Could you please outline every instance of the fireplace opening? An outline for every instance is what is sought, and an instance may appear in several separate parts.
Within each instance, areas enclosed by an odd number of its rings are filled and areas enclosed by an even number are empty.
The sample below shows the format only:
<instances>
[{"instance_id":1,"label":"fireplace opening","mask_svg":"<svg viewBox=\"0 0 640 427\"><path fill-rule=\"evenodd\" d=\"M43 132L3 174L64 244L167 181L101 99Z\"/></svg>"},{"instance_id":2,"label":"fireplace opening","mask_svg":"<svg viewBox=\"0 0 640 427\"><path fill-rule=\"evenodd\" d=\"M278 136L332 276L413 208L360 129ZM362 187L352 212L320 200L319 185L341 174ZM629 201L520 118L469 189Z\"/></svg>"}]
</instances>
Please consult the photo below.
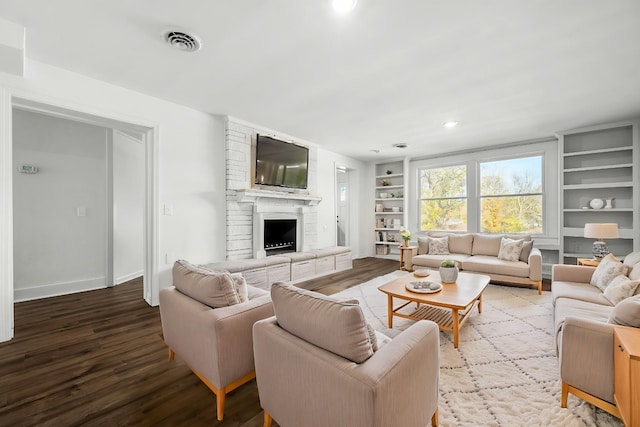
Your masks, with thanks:
<instances>
[{"instance_id":1,"label":"fireplace opening","mask_svg":"<svg viewBox=\"0 0 640 427\"><path fill-rule=\"evenodd\" d=\"M297 244L296 240L297 232L296 228L297 224L297 219L264 219L264 249L266 252L267 256L284 253L297 251Z\"/></svg>"}]
</instances>

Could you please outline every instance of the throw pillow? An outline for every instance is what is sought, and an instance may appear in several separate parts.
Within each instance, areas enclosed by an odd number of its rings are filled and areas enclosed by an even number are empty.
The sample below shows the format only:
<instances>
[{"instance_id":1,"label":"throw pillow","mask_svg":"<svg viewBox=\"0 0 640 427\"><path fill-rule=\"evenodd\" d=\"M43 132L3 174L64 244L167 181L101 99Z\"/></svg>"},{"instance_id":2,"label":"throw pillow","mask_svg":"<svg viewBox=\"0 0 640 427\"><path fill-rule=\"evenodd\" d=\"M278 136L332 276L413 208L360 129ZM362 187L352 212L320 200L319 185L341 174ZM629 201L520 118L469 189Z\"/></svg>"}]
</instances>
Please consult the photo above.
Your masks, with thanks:
<instances>
[{"instance_id":1,"label":"throw pillow","mask_svg":"<svg viewBox=\"0 0 640 427\"><path fill-rule=\"evenodd\" d=\"M271 294L275 315L279 325L290 333L314 345L357 363L362 363L373 355L373 349L362 310L357 300L339 301L330 297L280 282L271 285Z\"/></svg>"},{"instance_id":2,"label":"throw pillow","mask_svg":"<svg viewBox=\"0 0 640 427\"><path fill-rule=\"evenodd\" d=\"M448 246L449 244L449 236L446 236L438 238L434 237L429 237L429 255L446 255L450 254Z\"/></svg>"},{"instance_id":3,"label":"throw pillow","mask_svg":"<svg viewBox=\"0 0 640 427\"><path fill-rule=\"evenodd\" d=\"M603 294L605 298L614 305L633 295L640 282L631 280L624 275L619 275L613 279L605 289Z\"/></svg>"},{"instance_id":4,"label":"throw pillow","mask_svg":"<svg viewBox=\"0 0 640 427\"><path fill-rule=\"evenodd\" d=\"M609 318L609 323L633 327L640 327L640 295L632 297L623 300L615 306Z\"/></svg>"},{"instance_id":5,"label":"throw pillow","mask_svg":"<svg viewBox=\"0 0 640 427\"><path fill-rule=\"evenodd\" d=\"M417 254L420 255L425 254L429 254L429 238L427 237L419 237L417 238L418 244L418 249Z\"/></svg>"},{"instance_id":6,"label":"throw pillow","mask_svg":"<svg viewBox=\"0 0 640 427\"><path fill-rule=\"evenodd\" d=\"M528 264L528 259L530 255L531 251L533 247L533 240L529 241L524 241L523 244L519 259L520 261L527 262Z\"/></svg>"},{"instance_id":7,"label":"throw pillow","mask_svg":"<svg viewBox=\"0 0 640 427\"><path fill-rule=\"evenodd\" d=\"M522 249L524 243L524 239L515 240L505 237L501 239L500 249L498 255L498 259L509 261L519 261L519 259Z\"/></svg>"},{"instance_id":8,"label":"throw pillow","mask_svg":"<svg viewBox=\"0 0 640 427\"><path fill-rule=\"evenodd\" d=\"M366 325L367 330L369 337L370 342L373 350L375 352L379 349L378 345L376 332L372 325L371 324L367 322Z\"/></svg>"},{"instance_id":9,"label":"throw pillow","mask_svg":"<svg viewBox=\"0 0 640 427\"><path fill-rule=\"evenodd\" d=\"M178 260L174 264L172 271L173 279L173 285L182 293L200 302L213 308L223 307L233 305L240 303L240 298L235 288L233 280L230 274L225 272L217 272L193 265L186 261L182 260Z\"/></svg>"},{"instance_id":10,"label":"throw pillow","mask_svg":"<svg viewBox=\"0 0 640 427\"><path fill-rule=\"evenodd\" d=\"M375 331L376 340L377 344L377 349L376 351L382 348L383 346L392 341L392 338L378 331Z\"/></svg>"},{"instance_id":11,"label":"throw pillow","mask_svg":"<svg viewBox=\"0 0 640 427\"><path fill-rule=\"evenodd\" d=\"M611 254L609 254L603 258L591 277L590 284L597 287L603 292L612 280L619 275L626 275L627 270L627 266L624 265Z\"/></svg>"},{"instance_id":12,"label":"throw pillow","mask_svg":"<svg viewBox=\"0 0 640 427\"><path fill-rule=\"evenodd\" d=\"M248 301L248 287L245 279L241 273L230 273L233 280L235 289L238 294L241 303Z\"/></svg>"}]
</instances>

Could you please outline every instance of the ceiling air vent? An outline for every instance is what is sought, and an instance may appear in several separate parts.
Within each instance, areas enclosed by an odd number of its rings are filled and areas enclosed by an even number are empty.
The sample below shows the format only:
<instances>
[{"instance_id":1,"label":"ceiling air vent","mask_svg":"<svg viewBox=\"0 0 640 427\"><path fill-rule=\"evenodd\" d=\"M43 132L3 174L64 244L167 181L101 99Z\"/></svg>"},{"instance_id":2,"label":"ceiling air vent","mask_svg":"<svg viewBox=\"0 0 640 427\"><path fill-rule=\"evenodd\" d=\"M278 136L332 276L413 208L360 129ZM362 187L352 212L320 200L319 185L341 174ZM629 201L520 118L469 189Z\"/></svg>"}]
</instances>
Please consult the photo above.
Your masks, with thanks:
<instances>
[{"instance_id":1,"label":"ceiling air vent","mask_svg":"<svg viewBox=\"0 0 640 427\"><path fill-rule=\"evenodd\" d=\"M163 37L166 42L173 47L179 50L186 52L193 52L197 51L201 48L202 44L199 38L196 36L183 31L177 30L169 30L164 33Z\"/></svg>"}]
</instances>

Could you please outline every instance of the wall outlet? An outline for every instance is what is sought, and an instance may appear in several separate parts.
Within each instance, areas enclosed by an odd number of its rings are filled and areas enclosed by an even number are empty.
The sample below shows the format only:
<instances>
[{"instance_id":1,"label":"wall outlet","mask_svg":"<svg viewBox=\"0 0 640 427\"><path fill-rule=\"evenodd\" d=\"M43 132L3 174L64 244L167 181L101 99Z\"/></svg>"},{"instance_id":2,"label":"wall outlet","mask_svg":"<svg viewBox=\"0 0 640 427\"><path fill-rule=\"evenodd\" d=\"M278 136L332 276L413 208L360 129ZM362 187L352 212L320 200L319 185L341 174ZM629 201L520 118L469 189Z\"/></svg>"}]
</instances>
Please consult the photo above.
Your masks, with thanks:
<instances>
[{"instance_id":1,"label":"wall outlet","mask_svg":"<svg viewBox=\"0 0 640 427\"><path fill-rule=\"evenodd\" d=\"M86 215L86 208L84 207L78 207L77 210L77 217L85 217Z\"/></svg>"},{"instance_id":2,"label":"wall outlet","mask_svg":"<svg viewBox=\"0 0 640 427\"><path fill-rule=\"evenodd\" d=\"M174 255L170 253L166 253L165 256L165 263L168 265L172 264L175 260L175 259Z\"/></svg>"}]
</instances>

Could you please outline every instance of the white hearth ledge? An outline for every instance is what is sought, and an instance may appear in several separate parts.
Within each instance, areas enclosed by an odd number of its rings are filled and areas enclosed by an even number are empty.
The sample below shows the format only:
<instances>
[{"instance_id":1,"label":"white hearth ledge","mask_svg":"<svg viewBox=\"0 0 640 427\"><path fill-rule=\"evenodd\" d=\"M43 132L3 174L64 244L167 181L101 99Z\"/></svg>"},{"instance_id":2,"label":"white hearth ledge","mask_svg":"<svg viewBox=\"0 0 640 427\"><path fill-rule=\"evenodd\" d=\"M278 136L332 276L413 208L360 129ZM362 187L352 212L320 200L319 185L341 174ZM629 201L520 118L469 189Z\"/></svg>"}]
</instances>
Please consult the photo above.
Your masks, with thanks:
<instances>
[{"instance_id":1,"label":"white hearth ledge","mask_svg":"<svg viewBox=\"0 0 640 427\"><path fill-rule=\"evenodd\" d=\"M268 190L250 189L240 189L236 191L236 200L239 202L247 202L254 203L262 198L266 198L288 200L296 200L305 202L306 205L315 206L322 200L322 197L313 195L281 192Z\"/></svg>"}]
</instances>

